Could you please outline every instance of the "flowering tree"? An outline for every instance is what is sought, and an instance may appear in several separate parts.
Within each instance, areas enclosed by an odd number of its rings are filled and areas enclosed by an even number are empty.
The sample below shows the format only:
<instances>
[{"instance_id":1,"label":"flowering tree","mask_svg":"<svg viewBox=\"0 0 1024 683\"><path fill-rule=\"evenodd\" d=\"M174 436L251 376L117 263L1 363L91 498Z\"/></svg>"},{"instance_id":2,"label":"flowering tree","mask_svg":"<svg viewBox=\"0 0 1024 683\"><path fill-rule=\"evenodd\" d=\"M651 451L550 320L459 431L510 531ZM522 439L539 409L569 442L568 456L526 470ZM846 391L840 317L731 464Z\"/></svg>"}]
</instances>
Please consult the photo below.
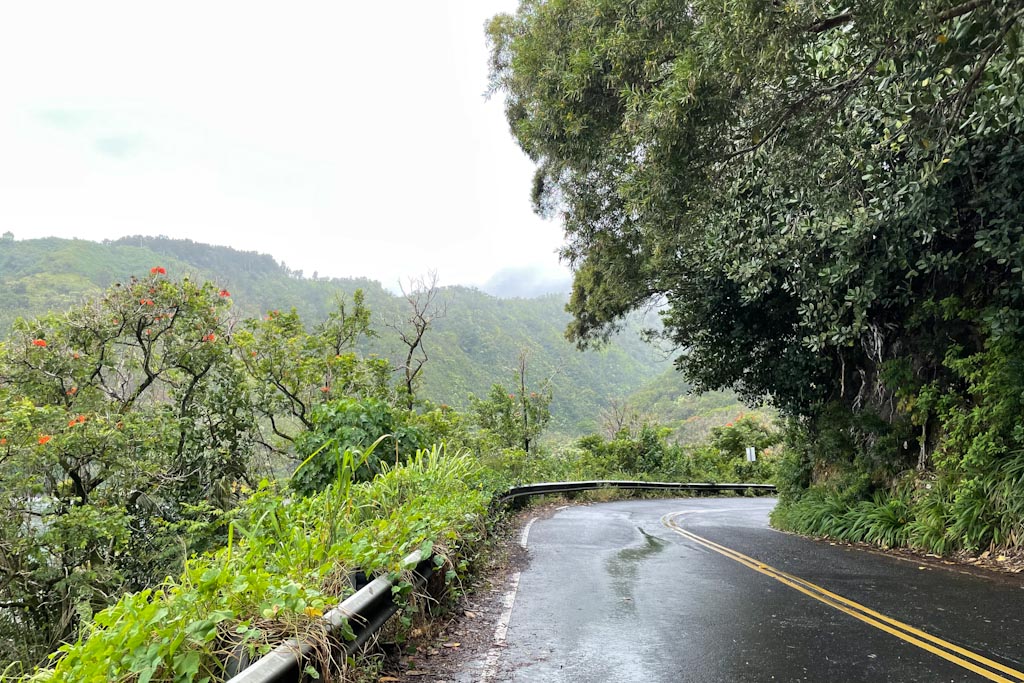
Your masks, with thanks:
<instances>
[{"instance_id":1,"label":"flowering tree","mask_svg":"<svg viewBox=\"0 0 1024 683\"><path fill-rule=\"evenodd\" d=\"M112 287L103 297L65 313L52 313L33 321L17 321L13 335L0 348L0 585L2 643L12 643L17 651L43 654L72 630L79 617L104 604L118 589L145 584L193 544L200 546L213 528L204 524L230 505L232 492L255 475L258 436L241 369L230 348L229 294L210 285L171 281L159 266L146 277ZM168 543L180 524L191 524L190 540Z\"/></svg>"},{"instance_id":2,"label":"flowering tree","mask_svg":"<svg viewBox=\"0 0 1024 683\"><path fill-rule=\"evenodd\" d=\"M521 352L516 370L516 390L510 391L500 384L494 384L486 400L470 395L471 409L477 424L485 434L496 440L501 448L521 448L529 454L531 446L550 420L550 405L552 396L547 383L539 390L529 389L527 383L527 355Z\"/></svg>"},{"instance_id":3,"label":"flowering tree","mask_svg":"<svg viewBox=\"0 0 1024 683\"><path fill-rule=\"evenodd\" d=\"M309 428L333 429L318 406L330 407L341 397L358 397L383 415L394 400L391 367L387 360L357 355L356 342L373 334L361 291L348 308L343 301L325 320L308 332L295 312L271 312L265 319L237 322L231 315L231 292L213 285L169 279L165 267L154 267L146 277L113 286L102 297L67 311L16 323L11 337L0 345L0 609L0 669L17 658L31 665L72 634L79 620L126 590L140 589L160 580L190 553L223 542L223 528L239 496L269 470L269 457L282 453L294 456L293 442Z\"/></svg>"}]
</instances>

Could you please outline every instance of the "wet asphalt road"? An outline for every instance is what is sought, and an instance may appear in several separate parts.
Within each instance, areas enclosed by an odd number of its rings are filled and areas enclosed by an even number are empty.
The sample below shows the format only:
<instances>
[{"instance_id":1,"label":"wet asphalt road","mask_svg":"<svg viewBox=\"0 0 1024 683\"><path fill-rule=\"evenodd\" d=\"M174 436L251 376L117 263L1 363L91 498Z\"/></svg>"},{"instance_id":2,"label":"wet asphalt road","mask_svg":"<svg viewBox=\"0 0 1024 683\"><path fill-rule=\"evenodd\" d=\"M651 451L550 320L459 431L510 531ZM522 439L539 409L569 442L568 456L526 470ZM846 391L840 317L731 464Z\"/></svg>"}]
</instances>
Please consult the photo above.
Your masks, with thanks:
<instances>
[{"instance_id":1,"label":"wet asphalt road","mask_svg":"<svg viewBox=\"0 0 1024 683\"><path fill-rule=\"evenodd\" d=\"M970 572L782 534L767 527L767 514L775 502L770 499L700 499L618 502L566 508L532 525L528 539L529 565L521 574L507 634L492 680L525 682L792 681L1024 681L1024 606L1024 577ZM879 613L865 622L792 587L773 570L806 580L858 605ZM895 628L900 637L885 631L893 629L889 617L925 633ZM952 663L911 640L961 661ZM666 525L672 523L698 537L685 536ZM732 550L757 561L748 566Z\"/></svg>"}]
</instances>

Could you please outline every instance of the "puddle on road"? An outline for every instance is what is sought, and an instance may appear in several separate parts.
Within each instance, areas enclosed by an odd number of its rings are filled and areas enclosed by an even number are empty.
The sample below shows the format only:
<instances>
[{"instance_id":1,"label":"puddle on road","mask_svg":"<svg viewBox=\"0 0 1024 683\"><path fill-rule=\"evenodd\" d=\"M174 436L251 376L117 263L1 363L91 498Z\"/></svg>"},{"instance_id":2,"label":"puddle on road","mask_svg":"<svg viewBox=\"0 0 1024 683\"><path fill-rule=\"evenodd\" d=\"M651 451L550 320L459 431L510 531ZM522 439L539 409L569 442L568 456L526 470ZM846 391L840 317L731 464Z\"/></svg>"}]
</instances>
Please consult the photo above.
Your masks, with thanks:
<instances>
[{"instance_id":1,"label":"puddle on road","mask_svg":"<svg viewBox=\"0 0 1024 683\"><path fill-rule=\"evenodd\" d=\"M633 592L640 562L648 557L657 553L664 549L665 541L649 534L642 528L636 527L644 538L644 544L639 547L632 547L624 548L606 561L606 570L612 578L612 584L617 598L621 601L624 612L635 613L635 608Z\"/></svg>"}]
</instances>

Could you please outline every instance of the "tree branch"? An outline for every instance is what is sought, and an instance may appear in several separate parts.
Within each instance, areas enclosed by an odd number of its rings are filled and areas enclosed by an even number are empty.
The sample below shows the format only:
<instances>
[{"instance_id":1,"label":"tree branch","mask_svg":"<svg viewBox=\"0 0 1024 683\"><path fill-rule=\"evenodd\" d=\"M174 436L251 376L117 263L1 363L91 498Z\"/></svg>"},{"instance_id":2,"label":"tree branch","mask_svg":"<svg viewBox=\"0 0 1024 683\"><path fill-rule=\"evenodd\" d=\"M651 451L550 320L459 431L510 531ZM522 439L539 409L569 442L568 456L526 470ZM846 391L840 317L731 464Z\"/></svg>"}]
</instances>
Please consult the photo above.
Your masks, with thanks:
<instances>
[{"instance_id":1,"label":"tree branch","mask_svg":"<svg viewBox=\"0 0 1024 683\"><path fill-rule=\"evenodd\" d=\"M737 157L756 151L779 133L791 117L803 109L808 103L821 96L852 89L859 85L868 74L878 63L890 47L886 46L870 61L862 71L852 78L829 87L809 93L790 105L786 109L769 128L760 140L752 145L729 153L721 162L726 163Z\"/></svg>"},{"instance_id":2,"label":"tree branch","mask_svg":"<svg viewBox=\"0 0 1024 683\"><path fill-rule=\"evenodd\" d=\"M949 9L935 16L936 21L941 23L966 14L971 12L981 7L986 6L991 4L991 0L972 0Z\"/></svg>"},{"instance_id":3,"label":"tree branch","mask_svg":"<svg viewBox=\"0 0 1024 683\"><path fill-rule=\"evenodd\" d=\"M806 27L805 32L814 34L827 32L832 29L854 21L856 16L853 12L850 11L822 19ZM945 22L971 12L981 7L991 5L991 0L971 0L939 13L934 17L937 22Z\"/></svg>"},{"instance_id":4,"label":"tree branch","mask_svg":"<svg viewBox=\"0 0 1024 683\"><path fill-rule=\"evenodd\" d=\"M949 123L949 130L953 131L956 127L956 122L960 117L970 95L976 88L980 82L985 69L990 61L1003 45L1007 35L1019 18L1024 14L1024 10L1018 10L1007 19L987 50L982 55L964 86L955 98L956 106Z\"/></svg>"},{"instance_id":5,"label":"tree branch","mask_svg":"<svg viewBox=\"0 0 1024 683\"><path fill-rule=\"evenodd\" d=\"M846 12L835 16L823 19L807 27L805 31L811 33L822 33L837 27L848 23L854 20L855 16L852 12Z\"/></svg>"}]
</instances>

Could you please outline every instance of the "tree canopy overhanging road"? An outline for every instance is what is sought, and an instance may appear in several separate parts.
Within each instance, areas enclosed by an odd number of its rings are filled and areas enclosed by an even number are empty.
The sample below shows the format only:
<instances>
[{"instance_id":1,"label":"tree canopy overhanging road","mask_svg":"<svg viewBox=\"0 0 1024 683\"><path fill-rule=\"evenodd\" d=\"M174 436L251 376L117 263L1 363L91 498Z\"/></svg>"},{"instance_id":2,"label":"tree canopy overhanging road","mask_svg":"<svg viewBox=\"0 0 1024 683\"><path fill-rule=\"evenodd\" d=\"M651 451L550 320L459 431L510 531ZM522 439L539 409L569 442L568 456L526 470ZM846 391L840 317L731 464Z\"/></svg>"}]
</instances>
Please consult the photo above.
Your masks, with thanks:
<instances>
[{"instance_id":1,"label":"tree canopy overhanging road","mask_svg":"<svg viewBox=\"0 0 1024 683\"><path fill-rule=\"evenodd\" d=\"M560 216L567 236L563 256L575 267L569 335L582 343L605 336L629 312L653 303L661 306L665 337L683 351L676 363L696 389L734 388L753 401L769 400L790 420L787 461L780 471L780 524L794 530L926 548L936 554L1022 546L1024 433L1019 427L1024 378L1018 369L1024 353L1024 144L1024 41L1019 37L1024 5L1020 0L863 0L855 3L679 0L522 0L516 13L497 15L490 24L492 88L504 96L512 134L537 167L532 193L538 212ZM871 516L887 523L863 533Z\"/></svg>"},{"instance_id":2,"label":"tree canopy overhanging road","mask_svg":"<svg viewBox=\"0 0 1024 683\"><path fill-rule=\"evenodd\" d=\"M623 501L565 508L531 526L528 538L530 565L520 574L506 637L492 680L531 681L859 681L1024 681L1024 652L1020 635L1024 626L1024 582L1015 576L968 572L961 567L901 557L779 533L766 525L774 499L704 499Z\"/></svg>"}]
</instances>

